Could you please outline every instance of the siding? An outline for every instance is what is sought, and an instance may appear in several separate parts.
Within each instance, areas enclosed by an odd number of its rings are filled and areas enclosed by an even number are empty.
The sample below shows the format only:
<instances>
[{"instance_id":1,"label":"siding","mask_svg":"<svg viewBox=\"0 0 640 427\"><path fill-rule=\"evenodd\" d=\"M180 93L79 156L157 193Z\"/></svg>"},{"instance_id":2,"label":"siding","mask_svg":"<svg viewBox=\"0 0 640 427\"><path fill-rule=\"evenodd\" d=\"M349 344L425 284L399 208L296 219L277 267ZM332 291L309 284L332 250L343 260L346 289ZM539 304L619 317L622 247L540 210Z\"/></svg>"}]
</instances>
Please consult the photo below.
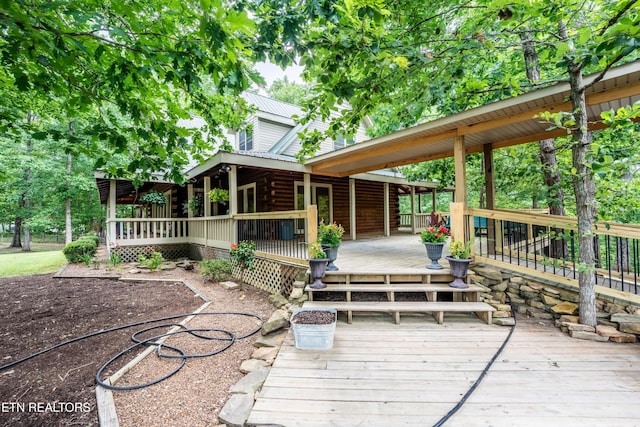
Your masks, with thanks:
<instances>
[{"instance_id":1,"label":"siding","mask_svg":"<svg viewBox=\"0 0 640 427\"><path fill-rule=\"evenodd\" d=\"M270 150L288 131L292 129L292 127L284 124L263 120L259 120L259 134L254 134L254 151L265 152Z\"/></svg>"}]
</instances>

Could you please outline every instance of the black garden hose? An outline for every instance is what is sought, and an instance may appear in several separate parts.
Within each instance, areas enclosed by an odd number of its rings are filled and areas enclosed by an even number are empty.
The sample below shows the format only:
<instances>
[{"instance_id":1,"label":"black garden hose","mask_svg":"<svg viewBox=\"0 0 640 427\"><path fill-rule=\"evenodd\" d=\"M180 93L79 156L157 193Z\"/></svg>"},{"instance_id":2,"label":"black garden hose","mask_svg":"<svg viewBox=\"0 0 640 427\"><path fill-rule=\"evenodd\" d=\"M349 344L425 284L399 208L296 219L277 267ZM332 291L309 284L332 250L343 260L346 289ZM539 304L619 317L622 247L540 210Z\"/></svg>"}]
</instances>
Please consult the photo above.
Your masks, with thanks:
<instances>
[{"instance_id":1,"label":"black garden hose","mask_svg":"<svg viewBox=\"0 0 640 427\"><path fill-rule=\"evenodd\" d=\"M231 331L214 328L188 328L178 323L163 324L149 327L134 332L131 337L135 344L113 357L101 367L96 375L96 383L108 389L119 390L131 390L146 387L168 378L180 370L185 365L187 358L205 357L212 356L228 349L235 341L247 338L255 334L261 329L263 321L261 317L255 314L240 312L201 312L176 315L141 321L93 332L82 336L67 340L7 364L0 366L0 372L25 362L41 355L79 341L101 335L133 327L192 316L201 316L208 315L212 316L221 315L243 316L258 319L258 326L243 335L237 336ZM182 359L178 367L169 373L159 378L143 384L124 387L114 386L101 380L100 376L109 365L130 351L142 345L152 345L157 346L157 352L160 357L173 359L177 358ZM156 341L166 337L183 333L188 333L200 339L228 342L223 347L207 353L188 355L182 349ZM170 327L174 325L183 329L166 333L142 340L138 338L139 334L163 327ZM217 337L205 335L206 332L221 333L228 337ZM170 355L161 352L161 347L177 353L177 355Z\"/></svg>"},{"instance_id":2,"label":"black garden hose","mask_svg":"<svg viewBox=\"0 0 640 427\"><path fill-rule=\"evenodd\" d=\"M492 366L495 361L503 351L511 337L516 327L516 313L513 309L513 305L511 305L512 315L513 313L514 324L511 326L509 334L508 334L500 347L488 363L478 378L461 399L449 412L433 425L433 427L439 427L443 425L463 406L466 401L480 384ZM509 301L510 305L511 301Z\"/></svg>"}]
</instances>

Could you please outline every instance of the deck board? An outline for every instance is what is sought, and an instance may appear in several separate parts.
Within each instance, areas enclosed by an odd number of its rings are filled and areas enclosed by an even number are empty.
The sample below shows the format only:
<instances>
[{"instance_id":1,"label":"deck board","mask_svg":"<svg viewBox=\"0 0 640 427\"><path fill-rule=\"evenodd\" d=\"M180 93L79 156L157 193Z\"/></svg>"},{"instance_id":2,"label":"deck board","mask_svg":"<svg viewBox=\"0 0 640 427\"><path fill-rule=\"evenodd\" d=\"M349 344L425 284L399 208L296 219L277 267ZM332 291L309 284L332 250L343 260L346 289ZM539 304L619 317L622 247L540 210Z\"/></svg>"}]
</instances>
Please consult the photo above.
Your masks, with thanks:
<instances>
[{"instance_id":1,"label":"deck board","mask_svg":"<svg viewBox=\"0 0 640 427\"><path fill-rule=\"evenodd\" d=\"M485 324L472 315L451 314L443 326L427 316L406 316L398 326L388 317L366 315L352 324L339 320L332 350L306 351L295 349L291 333L286 339L250 415L249 424L270 424L288 426L353 426L432 425L456 405L461 397L475 381L509 332L509 328ZM571 339L552 326L530 321L520 321L509 343L483 381L462 408L444 426L606 426L638 426L640 418L640 345L591 342Z\"/></svg>"}]
</instances>

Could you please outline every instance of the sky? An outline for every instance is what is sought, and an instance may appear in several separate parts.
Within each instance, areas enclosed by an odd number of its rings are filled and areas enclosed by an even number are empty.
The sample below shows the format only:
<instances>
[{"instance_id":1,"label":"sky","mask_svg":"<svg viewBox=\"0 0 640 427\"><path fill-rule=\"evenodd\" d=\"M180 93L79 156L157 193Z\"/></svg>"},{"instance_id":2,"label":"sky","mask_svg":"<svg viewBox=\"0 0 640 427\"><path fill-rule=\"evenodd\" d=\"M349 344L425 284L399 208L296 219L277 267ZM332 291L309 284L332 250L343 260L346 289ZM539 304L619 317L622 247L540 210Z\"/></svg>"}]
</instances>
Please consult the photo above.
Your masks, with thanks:
<instances>
[{"instance_id":1,"label":"sky","mask_svg":"<svg viewBox=\"0 0 640 427\"><path fill-rule=\"evenodd\" d=\"M265 79L269 87L272 84L274 80L281 78L286 74L289 80L298 83L303 83L303 82L300 76L304 68L298 65L294 65L289 67L284 71L278 66L274 64L267 62L256 63L256 68L262 75Z\"/></svg>"}]
</instances>

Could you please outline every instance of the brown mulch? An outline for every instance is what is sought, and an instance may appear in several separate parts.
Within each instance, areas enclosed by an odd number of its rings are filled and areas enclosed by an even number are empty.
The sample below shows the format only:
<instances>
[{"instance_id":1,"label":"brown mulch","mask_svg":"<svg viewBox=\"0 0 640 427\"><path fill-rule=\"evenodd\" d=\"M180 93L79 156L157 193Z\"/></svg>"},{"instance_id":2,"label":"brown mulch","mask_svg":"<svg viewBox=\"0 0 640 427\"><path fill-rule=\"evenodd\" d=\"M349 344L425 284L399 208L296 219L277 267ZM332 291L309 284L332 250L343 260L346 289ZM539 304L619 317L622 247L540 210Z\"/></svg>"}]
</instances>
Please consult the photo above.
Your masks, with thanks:
<instances>
[{"instance_id":1,"label":"brown mulch","mask_svg":"<svg viewBox=\"0 0 640 427\"><path fill-rule=\"evenodd\" d=\"M87 278L55 278L54 274L0 279L2 326L0 333L0 365L4 366L61 342L101 330L167 316L193 312L205 302L181 282L186 281L212 301L205 311L243 311L253 313L266 320L274 308L266 300L266 293L249 287L243 291L228 291L213 283L208 283L195 271L176 270L135 275L136 281L122 281L100 278L116 274L131 277L125 266L114 272L103 268L94 269L80 265L69 265L62 273L67 275L98 276ZM95 375L102 365L121 351L133 345L130 336L135 331L150 324L96 336L56 349L0 371L0 426L46 426L98 425L95 392ZM243 375L238 371L239 363L250 356L255 335L213 358L188 360L185 368L168 380L135 392L113 391L121 425L209 425L217 425L217 414L228 397L228 389ZM225 380L207 383L207 395L172 408L194 382L203 379L202 371L216 372L216 378ZM121 384L136 384L151 380L170 371L178 363L174 360L162 365L150 366L151 371L144 373L144 367L125 376ZM220 319L218 327L225 329L224 323L232 323L231 330L236 334L256 327L257 321L248 322L237 317L233 319ZM101 378L106 378L136 355L137 350L111 366ZM190 408L194 403L202 417L186 424L180 411L196 412ZM188 353L206 352L214 348L212 342L186 347ZM211 322L198 321L193 324L198 327L214 327ZM188 371L189 365L201 369ZM145 281L138 279L151 278L157 280ZM197 347L205 345L201 352Z\"/></svg>"}]
</instances>

